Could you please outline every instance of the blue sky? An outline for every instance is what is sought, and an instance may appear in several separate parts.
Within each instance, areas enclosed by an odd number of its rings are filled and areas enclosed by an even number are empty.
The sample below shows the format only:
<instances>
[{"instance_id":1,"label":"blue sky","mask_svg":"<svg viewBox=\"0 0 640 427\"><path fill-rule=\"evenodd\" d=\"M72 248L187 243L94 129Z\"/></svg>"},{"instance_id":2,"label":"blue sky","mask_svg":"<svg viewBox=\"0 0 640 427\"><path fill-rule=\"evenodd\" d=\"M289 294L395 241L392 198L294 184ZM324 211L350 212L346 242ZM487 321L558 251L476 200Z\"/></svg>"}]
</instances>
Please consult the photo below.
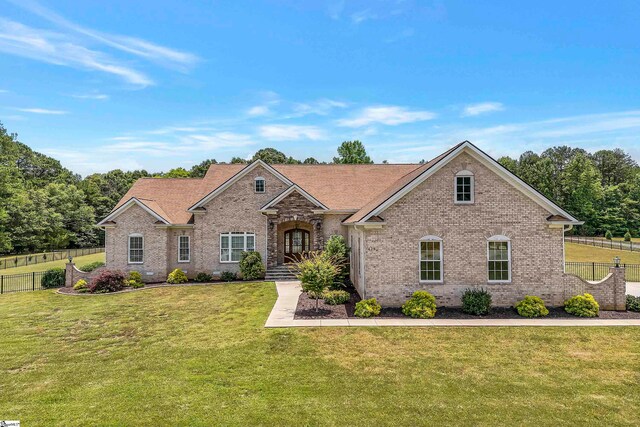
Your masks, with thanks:
<instances>
[{"instance_id":1,"label":"blue sky","mask_svg":"<svg viewBox=\"0 0 640 427\"><path fill-rule=\"evenodd\" d=\"M525 2L413 1L210 1L192 2L99 0L65 1L0 0L0 121L31 147L60 159L65 166L83 174L115 168L161 170L195 164L208 157L227 161L233 156L246 157L268 145L300 159L310 156L329 161L342 140L361 139L375 161L412 162L431 158L465 138L497 157L566 144L593 150L622 146L640 161L640 54L640 2L550 1Z\"/></svg>"}]
</instances>

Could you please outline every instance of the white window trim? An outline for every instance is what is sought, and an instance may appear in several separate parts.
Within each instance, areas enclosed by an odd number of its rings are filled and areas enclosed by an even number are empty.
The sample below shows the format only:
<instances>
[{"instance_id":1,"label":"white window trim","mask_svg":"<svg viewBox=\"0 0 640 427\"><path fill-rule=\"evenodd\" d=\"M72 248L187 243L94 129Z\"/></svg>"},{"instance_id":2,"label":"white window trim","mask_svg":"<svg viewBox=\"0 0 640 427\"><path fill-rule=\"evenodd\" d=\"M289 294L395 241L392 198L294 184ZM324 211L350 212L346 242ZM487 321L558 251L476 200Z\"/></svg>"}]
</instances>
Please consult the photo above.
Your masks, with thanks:
<instances>
[{"instance_id":1,"label":"white window trim","mask_svg":"<svg viewBox=\"0 0 640 427\"><path fill-rule=\"evenodd\" d=\"M266 191L266 181L264 177L256 177L254 180L254 192L257 193L265 193ZM263 190L261 191L257 191L256 186L258 181L261 181L259 180L263 181Z\"/></svg>"},{"instance_id":2,"label":"white window trim","mask_svg":"<svg viewBox=\"0 0 640 427\"><path fill-rule=\"evenodd\" d=\"M231 236L235 235L236 236L243 236L244 240L243 251L247 251L247 236L253 236L254 240L254 247L253 251L257 250L256 249L256 234L251 232L224 232L220 233L219 244L219 255L220 263L225 264L238 264L240 261L231 261ZM229 236L229 260L223 260L222 258L222 236Z\"/></svg>"},{"instance_id":3,"label":"white window trim","mask_svg":"<svg viewBox=\"0 0 640 427\"><path fill-rule=\"evenodd\" d=\"M138 233L128 234L128 252L127 256L128 264L144 264L145 252L144 237L142 234ZM131 261L131 238L133 237L138 237L142 238L142 251L143 255L142 259L144 260L137 262Z\"/></svg>"},{"instance_id":4,"label":"white window trim","mask_svg":"<svg viewBox=\"0 0 640 427\"><path fill-rule=\"evenodd\" d=\"M191 252L190 241L190 236L188 235L181 235L177 236L177 249L178 263L190 263L190 256ZM188 242L187 249L188 247L188 259L184 260L180 260L180 241L182 237L186 237Z\"/></svg>"},{"instance_id":5,"label":"white window trim","mask_svg":"<svg viewBox=\"0 0 640 427\"><path fill-rule=\"evenodd\" d=\"M502 235L496 235L487 239L487 276L487 283L494 284L499 284L501 283L506 284L511 283L512 279L512 258L511 251L512 249L511 244L511 240L509 237ZM490 242L507 242L508 258L508 280L489 280L489 268L488 266L490 253L489 246Z\"/></svg>"},{"instance_id":6,"label":"white window trim","mask_svg":"<svg viewBox=\"0 0 640 427\"><path fill-rule=\"evenodd\" d=\"M454 204L458 204L462 205L469 204L474 204L475 200L475 178L473 172L466 170L457 172L454 178ZM471 194L470 201L457 201L457 179L461 177L470 177L470 190Z\"/></svg>"},{"instance_id":7,"label":"white window trim","mask_svg":"<svg viewBox=\"0 0 640 427\"><path fill-rule=\"evenodd\" d=\"M418 245L418 269L419 283L444 283L444 270L443 247L443 239L437 236L432 235L428 235L421 238ZM421 255L421 246L422 242L429 242L431 241L435 241L439 242L440 254L440 280L421 280L421 264L422 260ZM424 260L425 261L429 260Z\"/></svg>"}]
</instances>

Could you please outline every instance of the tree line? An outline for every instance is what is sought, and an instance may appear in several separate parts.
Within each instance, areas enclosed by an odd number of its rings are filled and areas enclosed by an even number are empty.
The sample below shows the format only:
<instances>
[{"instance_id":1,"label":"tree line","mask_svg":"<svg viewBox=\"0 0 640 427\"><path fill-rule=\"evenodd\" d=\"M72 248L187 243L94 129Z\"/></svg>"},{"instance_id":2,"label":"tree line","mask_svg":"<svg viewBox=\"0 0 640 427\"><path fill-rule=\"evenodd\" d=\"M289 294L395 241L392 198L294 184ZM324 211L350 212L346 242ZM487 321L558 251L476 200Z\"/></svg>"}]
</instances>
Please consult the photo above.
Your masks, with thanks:
<instances>
[{"instance_id":1,"label":"tree line","mask_svg":"<svg viewBox=\"0 0 640 427\"><path fill-rule=\"evenodd\" d=\"M189 169L175 168L165 172L151 173L145 170L123 171L118 169L103 173L94 173L83 178L62 166L59 161L34 151L19 141L16 134L10 134L0 123L0 254L28 253L65 248L89 247L104 244L104 233L94 225L107 215L137 179L144 177L171 178L202 178L210 165L220 163L215 159L207 159ZM581 149L566 147L554 147L540 154L525 152L517 159L502 157L499 162L586 223L576 231L585 235L603 235L608 229L615 235L623 235L628 229L635 235L640 229L640 169L635 161L622 150L603 150L590 154ZM310 157L300 161L273 148L265 148L257 151L251 159L232 158L231 163L247 163L260 159L270 164L321 164L318 160ZM361 141L344 141L339 148L331 163L360 164L373 163Z\"/></svg>"}]
</instances>

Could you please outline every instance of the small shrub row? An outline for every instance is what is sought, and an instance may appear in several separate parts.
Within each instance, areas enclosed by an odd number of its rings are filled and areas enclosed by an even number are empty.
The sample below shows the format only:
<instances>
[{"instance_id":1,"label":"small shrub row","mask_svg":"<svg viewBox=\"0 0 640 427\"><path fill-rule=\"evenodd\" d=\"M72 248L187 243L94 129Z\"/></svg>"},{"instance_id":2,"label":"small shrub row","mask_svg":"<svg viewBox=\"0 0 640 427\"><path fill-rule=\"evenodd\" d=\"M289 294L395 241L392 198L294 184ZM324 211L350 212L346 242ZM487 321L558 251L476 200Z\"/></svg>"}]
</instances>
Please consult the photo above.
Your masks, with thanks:
<instances>
[{"instance_id":1,"label":"small shrub row","mask_svg":"<svg viewBox=\"0 0 640 427\"><path fill-rule=\"evenodd\" d=\"M365 318L376 316L380 314L381 310L381 306L374 297L357 302L355 306L355 316Z\"/></svg>"},{"instance_id":2,"label":"small shrub row","mask_svg":"<svg viewBox=\"0 0 640 427\"><path fill-rule=\"evenodd\" d=\"M337 305L344 304L349 302L351 296L349 292L342 290L330 290L323 292L322 297L325 303L331 305Z\"/></svg>"},{"instance_id":3,"label":"small shrub row","mask_svg":"<svg viewBox=\"0 0 640 427\"><path fill-rule=\"evenodd\" d=\"M82 266L79 269L84 272L91 272L105 265L105 263L101 261L94 261L96 262L89 263Z\"/></svg>"}]
</instances>

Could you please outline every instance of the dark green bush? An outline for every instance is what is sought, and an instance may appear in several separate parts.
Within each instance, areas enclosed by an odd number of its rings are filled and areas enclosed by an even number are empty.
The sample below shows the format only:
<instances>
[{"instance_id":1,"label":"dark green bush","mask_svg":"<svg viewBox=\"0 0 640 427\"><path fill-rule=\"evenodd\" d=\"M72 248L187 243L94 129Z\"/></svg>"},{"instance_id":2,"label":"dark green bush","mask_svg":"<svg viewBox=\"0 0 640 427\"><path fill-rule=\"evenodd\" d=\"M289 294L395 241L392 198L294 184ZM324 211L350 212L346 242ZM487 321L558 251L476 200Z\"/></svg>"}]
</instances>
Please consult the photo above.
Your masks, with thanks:
<instances>
[{"instance_id":1,"label":"dark green bush","mask_svg":"<svg viewBox=\"0 0 640 427\"><path fill-rule=\"evenodd\" d=\"M350 295L349 292L342 290L329 290L324 292L322 296L326 304L333 305L338 305L347 303L350 299Z\"/></svg>"},{"instance_id":2,"label":"dark green bush","mask_svg":"<svg viewBox=\"0 0 640 427\"><path fill-rule=\"evenodd\" d=\"M610 240L612 240L613 236L611 231L609 230L607 230L605 234L605 239Z\"/></svg>"},{"instance_id":3,"label":"dark green bush","mask_svg":"<svg viewBox=\"0 0 640 427\"><path fill-rule=\"evenodd\" d=\"M540 317L545 316L549 314L549 310L545 307L544 302L542 299L536 296L532 296L526 295L524 299L518 302L515 307L519 315L529 318Z\"/></svg>"},{"instance_id":4,"label":"dark green bush","mask_svg":"<svg viewBox=\"0 0 640 427\"><path fill-rule=\"evenodd\" d=\"M196 275L195 280L196 282L200 282L201 283L205 282L209 282L213 281L213 276L205 272L200 272Z\"/></svg>"},{"instance_id":5,"label":"dark green bush","mask_svg":"<svg viewBox=\"0 0 640 427\"><path fill-rule=\"evenodd\" d=\"M416 291L406 303L402 307L402 313L413 318L433 318L436 313L436 300L433 295L426 291Z\"/></svg>"},{"instance_id":6,"label":"dark green bush","mask_svg":"<svg viewBox=\"0 0 640 427\"><path fill-rule=\"evenodd\" d=\"M564 306L566 312L579 317L597 317L599 312L599 305L595 299L591 294L586 293L582 295L577 295L565 301Z\"/></svg>"},{"instance_id":7,"label":"dark green bush","mask_svg":"<svg viewBox=\"0 0 640 427\"><path fill-rule=\"evenodd\" d=\"M105 265L105 263L100 261L96 261L82 266L78 269L85 272L90 272Z\"/></svg>"},{"instance_id":8,"label":"dark green bush","mask_svg":"<svg viewBox=\"0 0 640 427\"><path fill-rule=\"evenodd\" d=\"M640 312L640 297L638 297L631 295L626 295L626 309L629 311Z\"/></svg>"},{"instance_id":9,"label":"dark green bush","mask_svg":"<svg viewBox=\"0 0 640 427\"><path fill-rule=\"evenodd\" d=\"M57 288L65 286L65 269L61 268L53 268L45 272L41 279L41 287L47 289L53 288Z\"/></svg>"},{"instance_id":10,"label":"dark green bush","mask_svg":"<svg viewBox=\"0 0 640 427\"><path fill-rule=\"evenodd\" d=\"M627 231L624 236L624 241L629 242L632 240L632 236L630 232L631 231Z\"/></svg>"},{"instance_id":11,"label":"dark green bush","mask_svg":"<svg viewBox=\"0 0 640 427\"><path fill-rule=\"evenodd\" d=\"M221 280L228 282L230 282L236 280L236 273L232 271L225 271L221 273Z\"/></svg>"},{"instance_id":12,"label":"dark green bush","mask_svg":"<svg viewBox=\"0 0 640 427\"><path fill-rule=\"evenodd\" d=\"M260 253L256 251L250 251L246 252L242 252L241 257L239 264L239 269L242 274L243 280L253 280L260 279L264 278L266 270L261 257Z\"/></svg>"},{"instance_id":13,"label":"dark green bush","mask_svg":"<svg viewBox=\"0 0 640 427\"><path fill-rule=\"evenodd\" d=\"M99 273L96 277L94 277L89 288L89 292L94 293L103 293L116 292L122 290L127 283L127 278L123 272L118 271L104 270Z\"/></svg>"},{"instance_id":14,"label":"dark green bush","mask_svg":"<svg viewBox=\"0 0 640 427\"><path fill-rule=\"evenodd\" d=\"M462 296L462 310L466 313L476 315L485 315L490 313L492 300L491 295L487 290L481 288L479 289L466 289Z\"/></svg>"},{"instance_id":15,"label":"dark green bush","mask_svg":"<svg viewBox=\"0 0 640 427\"><path fill-rule=\"evenodd\" d=\"M377 302L378 301L374 298L363 300L356 303L354 315L358 317L366 318L379 315L381 311L381 306Z\"/></svg>"}]
</instances>

